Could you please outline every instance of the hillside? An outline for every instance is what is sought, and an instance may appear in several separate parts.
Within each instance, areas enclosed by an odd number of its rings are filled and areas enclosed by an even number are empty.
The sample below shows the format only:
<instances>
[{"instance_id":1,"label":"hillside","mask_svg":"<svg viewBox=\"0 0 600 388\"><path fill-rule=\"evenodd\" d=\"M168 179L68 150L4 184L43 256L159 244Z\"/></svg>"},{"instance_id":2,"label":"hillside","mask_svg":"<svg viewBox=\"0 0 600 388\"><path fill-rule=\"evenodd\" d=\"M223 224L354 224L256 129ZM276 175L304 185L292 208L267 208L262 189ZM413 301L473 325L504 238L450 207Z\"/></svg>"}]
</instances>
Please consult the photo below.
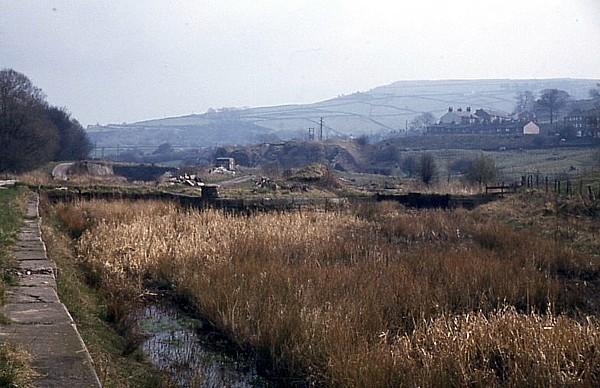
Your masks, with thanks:
<instances>
[{"instance_id":1,"label":"hillside","mask_svg":"<svg viewBox=\"0 0 600 388\"><path fill-rule=\"evenodd\" d=\"M589 91L599 80L569 79L505 80L451 80L429 81L402 81L349 95L343 95L317 103L240 109L227 109L198 114L144 121L128 124L89 127L88 131L93 141L98 147L125 146L156 146L165 142L181 146L199 147L229 144L250 144L281 139L304 138L309 127L318 127L320 117L324 118L324 136L371 134L401 130L405 128L408 121L423 112L432 112L437 118L451 106L473 106L508 111L513 111L516 93L529 90L535 93L547 88L563 89L576 98L586 98Z\"/></svg>"}]
</instances>

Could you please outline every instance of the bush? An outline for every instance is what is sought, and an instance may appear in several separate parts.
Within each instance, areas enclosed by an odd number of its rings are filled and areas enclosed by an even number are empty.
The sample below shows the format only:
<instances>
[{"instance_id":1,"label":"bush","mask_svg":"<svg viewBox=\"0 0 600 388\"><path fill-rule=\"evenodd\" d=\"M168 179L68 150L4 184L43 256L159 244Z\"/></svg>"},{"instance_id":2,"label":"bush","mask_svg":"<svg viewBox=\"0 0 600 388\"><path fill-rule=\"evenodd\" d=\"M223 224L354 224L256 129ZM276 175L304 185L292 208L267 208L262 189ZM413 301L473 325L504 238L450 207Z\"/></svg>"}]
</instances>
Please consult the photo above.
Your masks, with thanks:
<instances>
[{"instance_id":1,"label":"bush","mask_svg":"<svg viewBox=\"0 0 600 388\"><path fill-rule=\"evenodd\" d=\"M449 165L449 170L451 173L458 174L464 174L468 171L472 164L473 160L469 158L463 158L452 161Z\"/></svg>"},{"instance_id":2,"label":"bush","mask_svg":"<svg viewBox=\"0 0 600 388\"><path fill-rule=\"evenodd\" d=\"M466 176L467 180L471 183L478 183L479 185L486 184L492 182L497 178L498 174L498 170L496 166L495 162L493 158L482 155L473 160L468 167L466 172Z\"/></svg>"},{"instance_id":3,"label":"bush","mask_svg":"<svg viewBox=\"0 0 600 388\"><path fill-rule=\"evenodd\" d=\"M437 167L433 155L429 153L424 153L421 157L419 161L418 169L420 178L422 182L428 185L432 183L435 179L437 172Z\"/></svg>"},{"instance_id":4,"label":"bush","mask_svg":"<svg viewBox=\"0 0 600 388\"><path fill-rule=\"evenodd\" d=\"M401 169L410 177L412 177L417 174L418 170L418 163L415 157L413 156L408 156L404 158L403 158L401 162Z\"/></svg>"},{"instance_id":5,"label":"bush","mask_svg":"<svg viewBox=\"0 0 600 388\"><path fill-rule=\"evenodd\" d=\"M354 139L354 142L359 146L363 147L369 144L369 139L367 135L362 135Z\"/></svg>"}]
</instances>

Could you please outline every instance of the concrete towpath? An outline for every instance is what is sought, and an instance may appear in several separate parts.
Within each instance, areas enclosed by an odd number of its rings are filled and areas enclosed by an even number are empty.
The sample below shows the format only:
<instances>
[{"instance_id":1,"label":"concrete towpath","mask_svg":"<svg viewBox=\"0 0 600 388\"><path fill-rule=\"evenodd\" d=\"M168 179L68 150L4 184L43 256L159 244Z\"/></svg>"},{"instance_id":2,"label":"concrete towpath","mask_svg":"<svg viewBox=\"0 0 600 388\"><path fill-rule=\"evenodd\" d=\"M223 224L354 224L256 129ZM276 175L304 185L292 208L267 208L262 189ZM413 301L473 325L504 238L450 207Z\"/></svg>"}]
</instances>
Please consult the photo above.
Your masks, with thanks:
<instances>
[{"instance_id":1,"label":"concrete towpath","mask_svg":"<svg viewBox=\"0 0 600 388\"><path fill-rule=\"evenodd\" d=\"M7 325L0 325L0 341L14 344L29 352L32 366L38 375L33 383L34 387L102 387L93 366L93 362L69 312L59 299L56 290L56 265L47 258L45 245L41 238L39 210L39 197L33 194L28 200L26 220L19 234L13 251L16 262L17 281L15 286L9 287L6 292L6 303L0 310L11 322Z\"/></svg>"}]
</instances>

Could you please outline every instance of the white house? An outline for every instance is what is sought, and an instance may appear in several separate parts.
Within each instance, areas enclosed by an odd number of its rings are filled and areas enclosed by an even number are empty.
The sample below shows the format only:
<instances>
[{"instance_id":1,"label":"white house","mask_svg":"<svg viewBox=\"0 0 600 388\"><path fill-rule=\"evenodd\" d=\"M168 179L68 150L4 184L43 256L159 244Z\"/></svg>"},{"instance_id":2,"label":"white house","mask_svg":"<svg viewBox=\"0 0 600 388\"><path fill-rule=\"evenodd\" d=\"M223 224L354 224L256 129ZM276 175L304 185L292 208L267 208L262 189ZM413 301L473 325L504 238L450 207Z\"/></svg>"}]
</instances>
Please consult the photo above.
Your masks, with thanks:
<instances>
[{"instance_id":1,"label":"white house","mask_svg":"<svg viewBox=\"0 0 600 388\"><path fill-rule=\"evenodd\" d=\"M523 134L526 135L539 135L540 131L540 127L532 121L529 121L523 128Z\"/></svg>"}]
</instances>

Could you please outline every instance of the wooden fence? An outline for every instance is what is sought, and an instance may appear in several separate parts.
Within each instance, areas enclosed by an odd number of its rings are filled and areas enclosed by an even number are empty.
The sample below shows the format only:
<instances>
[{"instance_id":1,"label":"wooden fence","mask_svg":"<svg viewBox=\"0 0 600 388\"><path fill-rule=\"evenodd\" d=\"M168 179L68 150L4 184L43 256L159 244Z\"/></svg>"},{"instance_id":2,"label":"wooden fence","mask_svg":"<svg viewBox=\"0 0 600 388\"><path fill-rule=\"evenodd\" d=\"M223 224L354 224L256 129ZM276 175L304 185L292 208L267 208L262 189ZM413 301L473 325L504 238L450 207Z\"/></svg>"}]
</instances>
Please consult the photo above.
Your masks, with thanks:
<instances>
[{"instance_id":1,"label":"wooden fence","mask_svg":"<svg viewBox=\"0 0 600 388\"><path fill-rule=\"evenodd\" d=\"M585 180L584 178L577 178L565 176L556 176L537 174L522 175L519 187L526 189L533 189L542 190L547 193L553 193L560 196L561 195L569 196L576 195L592 200L600 197L600 182L593 183Z\"/></svg>"}]
</instances>

